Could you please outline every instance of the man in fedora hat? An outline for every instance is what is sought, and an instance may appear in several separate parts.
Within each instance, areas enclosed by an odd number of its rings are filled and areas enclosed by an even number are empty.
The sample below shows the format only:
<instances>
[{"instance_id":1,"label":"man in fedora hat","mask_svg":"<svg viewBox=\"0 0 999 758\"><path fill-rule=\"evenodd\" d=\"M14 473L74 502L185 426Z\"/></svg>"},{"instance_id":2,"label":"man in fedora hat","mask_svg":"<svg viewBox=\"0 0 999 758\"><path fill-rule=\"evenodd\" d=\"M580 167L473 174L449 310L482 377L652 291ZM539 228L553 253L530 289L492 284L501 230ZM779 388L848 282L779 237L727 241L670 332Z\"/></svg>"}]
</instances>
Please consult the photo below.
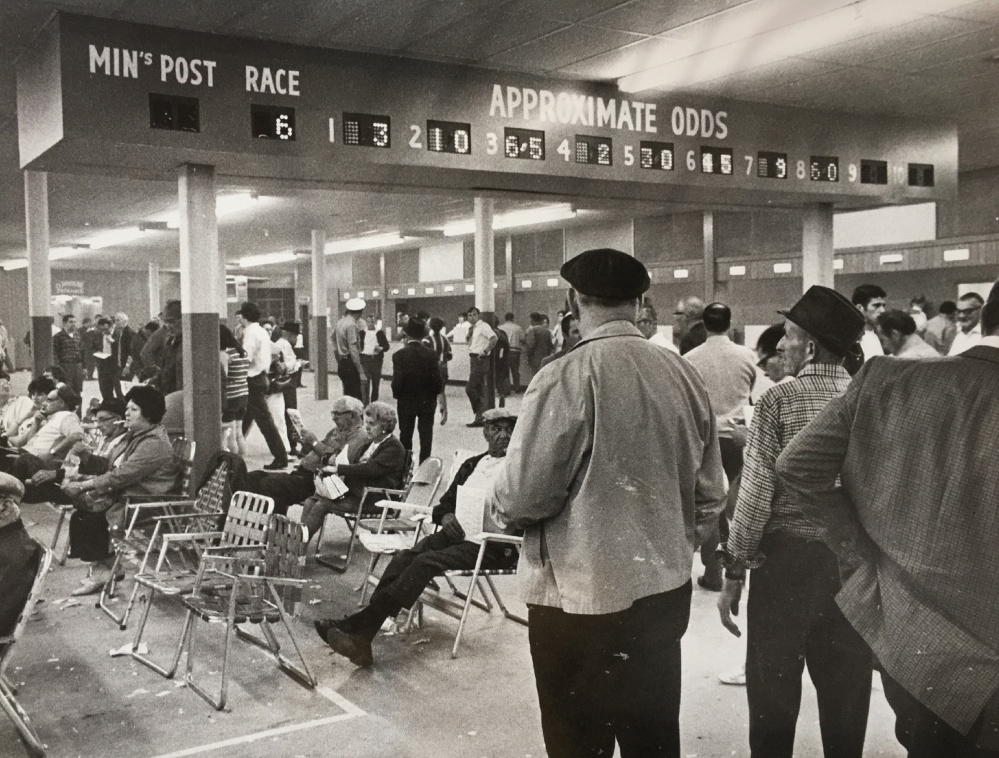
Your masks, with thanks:
<instances>
[{"instance_id":1,"label":"man in fedora hat","mask_svg":"<svg viewBox=\"0 0 999 758\"><path fill-rule=\"evenodd\" d=\"M345 305L346 312L336 323L332 337L337 365L337 373L342 383L343 395L357 398L366 404L369 402L365 388L367 377L361 360L359 328L366 302L360 298L350 298Z\"/></svg>"},{"instance_id":2,"label":"man in fedora hat","mask_svg":"<svg viewBox=\"0 0 999 758\"><path fill-rule=\"evenodd\" d=\"M821 539L836 556L845 582L836 600L845 617L870 645L881 669L885 695L896 714L896 735L910 756L999 756L999 565L994 556L999 537L999 465L999 284L995 285L981 313L982 341L959 356L921 361L874 359L856 375L845 394L832 400L786 448L776 463L779 479L815 524Z\"/></svg>"},{"instance_id":3,"label":"man in fedora hat","mask_svg":"<svg viewBox=\"0 0 999 758\"><path fill-rule=\"evenodd\" d=\"M617 741L622 758L656 758L679 755L680 641L689 621L695 534L710 532L726 497L714 414L702 379L687 361L648 342L634 323L642 295L651 286L648 271L639 260L615 249L588 250L566 262L559 273L570 283L569 302L582 338L569 352L539 370L527 389L505 464L488 498L496 518L509 528L526 529L519 570L529 609L529 636L545 742L549 758L612 755Z\"/></svg>"},{"instance_id":4,"label":"man in fedora hat","mask_svg":"<svg viewBox=\"0 0 999 758\"><path fill-rule=\"evenodd\" d=\"M796 380L773 387L758 401L749 433L739 493L726 544L718 549L727 571L718 605L723 625L738 637L741 633L730 616L737 611L747 568L754 570L748 601L746 681L750 715L749 738L752 758L791 758L801 695L801 676L805 662L816 687L825 756L861 758L869 705L872 671L870 649L836 607L835 596L841 587L836 556L819 540L820 530L803 514L799 499L787 491L777 477L776 458L798 432L831 400L845 391L851 379L843 366L846 356L855 352L866 320L850 301L830 288L813 285L791 309L779 311L787 319L778 349L787 373Z\"/></svg>"}]
</instances>

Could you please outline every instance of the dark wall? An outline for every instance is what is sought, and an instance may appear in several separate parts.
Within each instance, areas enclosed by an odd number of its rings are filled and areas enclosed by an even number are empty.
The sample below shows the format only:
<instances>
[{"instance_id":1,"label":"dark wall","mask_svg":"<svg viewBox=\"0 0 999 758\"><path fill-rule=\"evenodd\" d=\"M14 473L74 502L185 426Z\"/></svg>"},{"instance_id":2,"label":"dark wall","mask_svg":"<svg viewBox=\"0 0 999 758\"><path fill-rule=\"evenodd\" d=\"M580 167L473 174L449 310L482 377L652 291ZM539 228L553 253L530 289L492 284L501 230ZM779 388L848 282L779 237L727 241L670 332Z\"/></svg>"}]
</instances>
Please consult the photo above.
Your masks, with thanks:
<instances>
[{"instance_id":1,"label":"dark wall","mask_svg":"<svg viewBox=\"0 0 999 758\"><path fill-rule=\"evenodd\" d=\"M376 286L380 286L380 254L362 253L354 253L352 257L352 287L356 288ZM388 260L386 260L386 268L388 268Z\"/></svg>"},{"instance_id":2,"label":"dark wall","mask_svg":"<svg viewBox=\"0 0 999 758\"><path fill-rule=\"evenodd\" d=\"M991 235L999 233L999 170L994 168L960 173L959 179L959 190L957 200L952 202L939 202L937 213L939 238Z\"/></svg>"}]
</instances>

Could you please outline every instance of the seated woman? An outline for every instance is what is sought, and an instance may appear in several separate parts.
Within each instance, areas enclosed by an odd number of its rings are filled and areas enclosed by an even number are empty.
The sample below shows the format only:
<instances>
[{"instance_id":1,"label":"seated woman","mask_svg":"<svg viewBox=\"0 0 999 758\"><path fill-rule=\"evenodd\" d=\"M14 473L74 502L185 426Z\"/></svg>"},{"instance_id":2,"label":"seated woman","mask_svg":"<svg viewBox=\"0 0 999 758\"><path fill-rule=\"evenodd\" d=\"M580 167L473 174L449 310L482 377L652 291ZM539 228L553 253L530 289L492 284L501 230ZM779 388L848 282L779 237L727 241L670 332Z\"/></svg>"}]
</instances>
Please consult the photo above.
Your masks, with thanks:
<instances>
[{"instance_id":1,"label":"seated woman","mask_svg":"<svg viewBox=\"0 0 999 758\"><path fill-rule=\"evenodd\" d=\"M125 397L125 434L105 457L95 455L81 456L81 471L93 474L78 481L64 482L62 489L76 507L70 522L70 556L91 563L90 578L72 594L77 596L98 593L108 578L112 559L109 555L109 522L120 518L121 512L116 508L129 495L168 494L176 483L176 467L172 447L165 431L160 424L166 409L163 395L156 388L140 385L132 388Z\"/></svg>"},{"instance_id":2,"label":"seated woman","mask_svg":"<svg viewBox=\"0 0 999 758\"><path fill-rule=\"evenodd\" d=\"M5 444L8 438L16 436L20 426L24 422L37 410L30 396L13 396L10 377L7 373L0 370L0 442Z\"/></svg>"},{"instance_id":3,"label":"seated woman","mask_svg":"<svg viewBox=\"0 0 999 758\"><path fill-rule=\"evenodd\" d=\"M400 488L405 474L406 452L400 440L392 435L396 427L398 418L395 409L383 402L377 401L369 404L364 412L364 430L370 441L356 459L350 445L342 451L334 463L336 475L343 479L349 490L345 496L335 501L316 496L311 497L303 503L302 523L308 528L309 540L319 531L327 514L355 515L365 487Z\"/></svg>"}]
</instances>

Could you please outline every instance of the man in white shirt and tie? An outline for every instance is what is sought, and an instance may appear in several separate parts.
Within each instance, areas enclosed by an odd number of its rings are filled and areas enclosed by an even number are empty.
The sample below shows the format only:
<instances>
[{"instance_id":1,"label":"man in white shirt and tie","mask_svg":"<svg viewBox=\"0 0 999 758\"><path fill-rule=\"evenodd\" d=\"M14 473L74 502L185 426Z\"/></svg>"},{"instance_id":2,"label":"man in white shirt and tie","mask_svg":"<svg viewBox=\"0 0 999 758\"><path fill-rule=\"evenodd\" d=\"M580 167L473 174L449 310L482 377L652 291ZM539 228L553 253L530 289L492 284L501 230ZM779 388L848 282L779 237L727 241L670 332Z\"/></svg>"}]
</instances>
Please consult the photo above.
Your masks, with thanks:
<instances>
[{"instance_id":1,"label":"man in white shirt and tie","mask_svg":"<svg viewBox=\"0 0 999 758\"><path fill-rule=\"evenodd\" d=\"M245 437L250 430L254 421L258 424L274 460L263 468L270 470L280 470L288 467L288 454L266 402L266 397L269 383L268 373L272 359L271 338L259 323L261 315L259 307L251 302L244 302L237 312L244 327L243 347L249 361L249 367L247 373L247 383L249 392L246 414L243 421L243 432Z\"/></svg>"},{"instance_id":2,"label":"man in white shirt and tie","mask_svg":"<svg viewBox=\"0 0 999 758\"><path fill-rule=\"evenodd\" d=\"M980 320L981 316L981 310L984 304L982 297L978 293L972 292L966 294L959 299L956 317L958 328L948 354L950 356L956 356L975 346L981 342L982 336Z\"/></svg>"}]
</instances>

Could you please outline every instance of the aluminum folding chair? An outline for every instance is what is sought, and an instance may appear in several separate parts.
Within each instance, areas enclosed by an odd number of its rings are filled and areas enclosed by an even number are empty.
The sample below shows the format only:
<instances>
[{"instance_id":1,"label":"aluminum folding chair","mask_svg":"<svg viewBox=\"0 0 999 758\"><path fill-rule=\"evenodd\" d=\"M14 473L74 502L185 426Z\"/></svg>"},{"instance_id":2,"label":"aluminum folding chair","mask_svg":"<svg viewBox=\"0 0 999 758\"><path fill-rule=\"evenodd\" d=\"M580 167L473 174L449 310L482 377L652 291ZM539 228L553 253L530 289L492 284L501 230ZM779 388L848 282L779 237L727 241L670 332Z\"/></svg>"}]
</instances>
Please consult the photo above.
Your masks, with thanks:
<instances>
[{"instance_id":1,"label":"aluminum folding chair","mask_svg":"<svg viewBox=\"0 0 999 758\"><path fill-rule=\"evenodd\" d=\"M183 645L187 652L186 682L188 687L218 710L224 710L228 695L228 663L230 642L233 634L271 653L281 670L304 686L314 688L317 683L295 639L286 604L297 604L306 581L301 578L305 563L305 527L275 513L271 518L266 541L259 558L249 558L244 555L226 555L222 549L211 549L203 556L192 594L182 599L188 611L187 629ZM194 678L196 619L212 624L223 624L225 629L219 696L214 696ZM297 656L297 664L284 655L271 626L281 622ZM245 623L260 624L263 637L253 635L237 626Z\"/></svg>"},{"instance_id":2,"label":"aluminum folding chair","mask_svg":"<svg viewBox=\"0 0 999 758\"><path fill-rule=\"evenodd\" d=\"M166 551L172 546L177 546L186 542L199 552L198 569L201 563L201 556L208 554L238 555L242 552L252 557L265 544L274 502L271 498L247 492L238 492L233 495L222 531L174 533L161 535L160 554L154 569L151 573L141 572L135 576L136 589L146 588L146 604L137 629L131 652L133 658L162 676L169 679L176 673L187 633L192 617L188 614L178 639L173 659L168 668L164 668L150 657L139 652L150 611L158 595L167 598L190 594L194 589L198 572L184 567L174 570L162 570ZM218 547L211 548L208 543L218 539Z\"/></svg>"},{"instance_id":3,"label":"aluminum folding chair","mask_svg":"<svg viewBox=\"0 0 999 758\"><path fill-rule=\"evenodd\" d=\"M24 745L31 756L41 758L46 755L45 747L34 728L27 713L16 699L17 688L6 679L5 672L16 644L23 634L28 621L39 598L53 558L53 552L37 542L40 555L32 587L21 612L12 634L5 637L0 637L0 707L12 721Z\"/></svg>"}]
</instances>

